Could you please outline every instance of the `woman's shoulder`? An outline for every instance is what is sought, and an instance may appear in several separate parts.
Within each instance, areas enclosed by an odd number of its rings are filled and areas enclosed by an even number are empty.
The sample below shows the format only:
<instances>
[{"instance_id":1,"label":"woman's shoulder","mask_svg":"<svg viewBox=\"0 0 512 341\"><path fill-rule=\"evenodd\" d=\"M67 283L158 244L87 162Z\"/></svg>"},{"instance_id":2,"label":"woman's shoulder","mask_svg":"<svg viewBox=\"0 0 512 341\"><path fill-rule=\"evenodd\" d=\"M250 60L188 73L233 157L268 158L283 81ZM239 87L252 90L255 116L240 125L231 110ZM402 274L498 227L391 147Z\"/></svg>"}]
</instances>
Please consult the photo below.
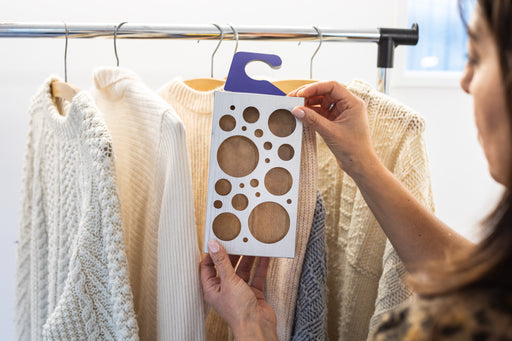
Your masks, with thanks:
<instances>
[{"instance_id":1,"label":"woman's shoulder","mask_svg":"<svg viewBox=\"0 0 512 341\"><path fill-rule=\"evenodd\" d=\"M434 298L417 298L409 304L389 313L384 316L371 339L380 341L391 340L506 340L512 340L512 294L511 290L493 289L487 290L468 290L460 293L433 297Z\"/></svg>"}]
</instances>

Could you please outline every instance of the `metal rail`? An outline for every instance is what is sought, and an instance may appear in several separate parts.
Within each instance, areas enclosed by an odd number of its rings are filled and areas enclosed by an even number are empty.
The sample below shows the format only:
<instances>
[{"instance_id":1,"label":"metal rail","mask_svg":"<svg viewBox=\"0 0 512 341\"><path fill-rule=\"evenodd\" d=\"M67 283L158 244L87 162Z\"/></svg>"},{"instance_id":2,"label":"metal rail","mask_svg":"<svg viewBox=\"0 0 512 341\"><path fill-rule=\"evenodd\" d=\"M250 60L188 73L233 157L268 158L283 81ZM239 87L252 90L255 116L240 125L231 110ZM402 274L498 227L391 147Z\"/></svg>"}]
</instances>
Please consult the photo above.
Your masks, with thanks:
<instances>
[{"instance_id":1,"label":"metal rail","mask_svg":"<svg viewBox=\"0 0 512 341\"><path fill-rule=\"evenodd\" d=\"M179 39L202 40L217 40L222 35L223 39L263 41L309 41L332 42L351 42L374 43L378 44L378 86L380 91L387 93L389 80L387 69L393 67L394 48L399 45L416 45L418 40L418 26L414 23L411 29L382 28L369 30L348 30L328 28L279 26L240 26L211 24L207 25L181 25L126 23L120 24L98 23L63 23L59 22L25 23L16 22L10 23L0 23L0 38L66 38L66 24L68 37L85 39L90 38L113 38L115 33L117 39Z\"/></svg>"},{"instance_id":2,"label":"metal rail","mask_svg":"<svg viewBox=\"0 0 512 341\"><path fill-rule=\"evenodd\" d=\"M126 23L117 31L117 38L122 39L178 39L211 40L218 39L220 31L215 25L178 25ZM319 33L312 27L293 27L245 26L218 25L224 33L224 39L235 39L235 30L239 40L275 40L298 41L319 40ZM64 23L0 23L0 38L61 38L65 37L66 32ZM326 28L321 28L322 40L328 42L352 41L357 42L378 42L380 38L379 30L345 30ZM118 24L100 23L67 23L70 38L112 38Z\"/></svg>"}]
</instances>

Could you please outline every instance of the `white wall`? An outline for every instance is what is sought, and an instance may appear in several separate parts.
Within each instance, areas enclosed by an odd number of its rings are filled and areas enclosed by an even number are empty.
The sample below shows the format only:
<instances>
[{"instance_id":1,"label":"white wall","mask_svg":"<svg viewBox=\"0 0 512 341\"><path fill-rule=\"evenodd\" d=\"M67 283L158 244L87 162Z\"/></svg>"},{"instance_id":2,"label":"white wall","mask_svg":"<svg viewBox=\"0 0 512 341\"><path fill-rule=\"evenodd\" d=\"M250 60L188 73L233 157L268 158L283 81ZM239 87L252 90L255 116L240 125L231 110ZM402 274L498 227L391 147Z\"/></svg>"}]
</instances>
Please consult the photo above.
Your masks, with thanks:
<instances>
[{"instance_id":1,"label":"white wall","mask_svg":"<svg viewBox=\"0 0 512 341\"><path fill-rule=\"evenodd\" d=\"M369 29L381 26L406 26L406 18L402 17L404 0L383 1L375 0L348 1L344 0L298 1L281 1L261 0L256 2L195 0L185 1L110 1L90 0L86 2L64 1L4 1L0 21L104 22L117 23L123 21L134 22L187 24L230 23L237 25L282 25ZM400 81L392 82L391 93L403 102L422 113L427 121L427 143L430 155L432 176L438 215L449 224L470 236L476 224L492 206L500 188L488 177L485 161L477 143L472 119L470 98L461 92L455 79L452 84L441 88L434 86L410 86ZM3 219L3 227L0 231L0 302L0 329L4 340L13 339L14 279L17 231L21 180L28 124L27 110L31 96L49 74L63 75L62 64L64 41L60 39L0 39L0 97L2 121L0 128L0 215ZM121 66L129 68L136 72L154 89L180 74L183 78L209 77L210 55L217 42L120 40L118 44ZM314 79L334 79L346 82L359 77L375 84L376 72L376 47L372 45L325 43L315 59ZM73 40L69 41L68 64L69 81L82 89L90 88L94 68L101 65L115 65L112 40ZM278 43L241 41L238 49L280 54L284 63L282 70L271 72L255 66L252 72L266 74L273 79L307 78L309 74L309 58L316 47L315 43ZM227 41L222 44L216 58L215 77L225 77L235 43ZM405 49L401 46L397 52L397 61Z\"/></svg>"}]
</instances>

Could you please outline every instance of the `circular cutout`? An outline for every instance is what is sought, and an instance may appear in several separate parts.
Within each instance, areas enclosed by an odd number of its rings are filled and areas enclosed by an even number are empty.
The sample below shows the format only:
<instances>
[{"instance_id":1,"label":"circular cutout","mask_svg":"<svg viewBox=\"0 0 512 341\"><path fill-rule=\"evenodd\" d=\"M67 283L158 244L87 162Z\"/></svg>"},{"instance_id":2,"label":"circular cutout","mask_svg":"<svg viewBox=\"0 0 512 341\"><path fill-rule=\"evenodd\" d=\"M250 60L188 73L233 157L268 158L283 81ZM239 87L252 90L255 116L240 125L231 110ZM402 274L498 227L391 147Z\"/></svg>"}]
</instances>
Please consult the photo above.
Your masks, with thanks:
<instances>
[{"instance_id":1,"label":"circular cutout","mask_svg":"<svg viewBox=\"0 0 512 341\"><path fill-rule=\"evenodd\" d=\"M266 173L264 181L265 186L270 193L276 195L283 195L287 193L291 189L293 181L291 174L285 169L280 167L276 167L278 168L273 168Z\"/></svg>"},{"instance_id":2,"label":"circular cutout","mask_svg":"<svg viewBox=\"0 0 512 341\"><path fill-rule=\"evenodd\" d=\"M215 202L214 200L214 206L215 208L220 209L222 206L222 202L220 200L216 200Z\"/></svg>"},{"instance_id":3,"label":"circular cutout","mask_svg":"<svg viewBox=\"0 0 512 341\"><path fill-rule=\"evenodd\" d=\"M272 147L272 143L270 142L265 142L264 145L264 149L266 150L270 150Z\"/></svg>"},{"instance_id":4,"label":"circular cutout","mask_svg":"<svg viewBox=\"0 0 512 341\"><path fill-rule=\"evenodd\" d=\"M236 194L232 199L232 204L233 208L239 211L241 211L247 208L248 204L248 200L246 196L242 194Z\"/></svg>"},{"instance_id":5,"label":"circular cutout","mask_svg":"<svg viewBox=\"0 0 512 341\"><path fill-rule=\"evenodd\" d=\"M236 121L234 117L230 115L223 115L219 121L219 125L221 129L228 132L233 130L234 129L236 125Z\"/></svg>"},{"instance_id":6,"label":"circular cutout","mask_svg":"<svg viewBox=\"0 0 512 341\"><path fill-rule=\"evenodd\" d=\"M219 179L215 184L215 190L219 195L224 196L230 193L231 191L231 184L228 180L224 179Z\"/></svg>"},{"instance_id":7,"label":"circular cutout","mask_svg":"<svg viewBox=\"0 0 512 341\"><path fill-rule=\"evenodd\" d=\"M242 183L240 183L239 187L242 188L244 188L244 184Z\"/></svg>"},{"instance_id":8,"label":"circular cutout","mask_svg":"<svg viewBox=\"0 0 512 341\"><path fill-rule=\"evenodd\" d=\"M291 198L290 200L289 198L287 201L288 204L291 204L292 202Z\"/></svg>"},{"instance_id":9,"label":"circular cutout","mask_svg":"<svg viewBox=\"0 0 512 341\"><path fill-rule=\"evenodd\" d=\"M292 159L294 155L294 150L292 146L288 144L282 144L278 149L278 156L284 161L288 161Z\"/></svg>"},{"instance_id":10,"label":"circular cutout","mask_svg":"<svg viewBox=\"0 0 512 341\"><path fill-rule=\"evenodd\" d=\"M266 163L269 163L270 161L269 157L268 159L267 157L265 160Z\"/></svg>"},{"instance_id":11,"label":"circular cutout","mask_svg":"<svg viewBox=\"0 0 512 341\"><path fill-rule=\"evenodd\" d=\"M263 131L261 129L257 129L256 131L255 129L254 135L259 138L260 137L264 136L263 135Z\"/></svg>"},{"instance_id":12,"label":"circular cutout","mask_svg":"<svg viewBox=\"0 0 512 341\"><path fill-rule=\"evenodd\" d=\"M255 195L256 197L260 197L260 193L258 192L256 192Z\"/></svg>"},{"instance_id":13,"label":"circular cutout","mask_svg":"<svg viewBox=\"0 0 512 341\"><path fill-rule=\"evenodd\" d=\"M226 174L235 177L242 177L250 174L257 166L259 158L259 153L255 144L250 139L238 135L230 137L224 141L222 143L219 147L217 154L217 160L220 167Z\"/></svg>"},{"instance_id":14,"label":"circular cutout","mask_svg":"<svg viewBox=\"0 0 512 341\"><path fill-rule=\"evenodd\" d=\"M254 107L247 107L243 112L243 117L246 122L250 123L254 123L258 120L260 115L258 109Z\"/></svg>"},{"instance_id":15,"label":"circular cutout","mask_svg":"<svg viewBox=\"0 0 512 341\"><path fill-rule=\"evenodd\" d=\"M230 213L220 213L214 220L212 224L212 229L216 237L222 240L227 241L232 240L237 237L240 232L241 228L241 224L238 218L234 214Z\"/></svg>"},{"instance_id":16,"label":"circular cutout","mask_svg":"<svg viewBox=\"0 0 512 341\"><path fill-rule=\"evenodd\" d=\"M231 110L234 110L235 108L234 104L233 106L232 104L230 107Z\"/></svg>"},{"instance_id":17,"label":"circular cutout","mask_svg":"<svg viewBox=\"0 0 512 341\"><path fill-rule=\"evenodd\" d=\"M247 129L246 125L245 127L244 125L242 128L243 131L246 131Z\"/></svg>"},{"instance_id":18,"label":"circular cutout","mask_svg":"<svg viewBox=\"0 0 512 341\"><path fill-rule=\"evenodd\" d=\"M290 111L283 109L278 109L271 114L269 118L268 125L271 132L275 135L279 137L286 137L292 134L296 127L296 118L292 115Z\"/></svg>"},{"instance_id":19,"label":"circular cutout","mask_svg":"<svg viewBox=\"0 0 512 341\"><path fill-rule=\"evenodd\" d=\"M250 185L253 187L257 187L259 185L259 181L257 179L253 179L250 181Z\"/></svg>"},{"instance_id":20,"label":"circular cutout","mask_svg":"<svg viewBox=\"0 0 512 341\"><path fill-rule=\"evenodd\" d=\"M288 232L290 225L290 221L288 213L283 207L276 203L272 202L265 202L256 206L249 215L248 223L250 232L258 241L269 244L277 242L284 238Z\"/></svg>"},{"instance_id":21,"label":"circular cutout","mask_svg":"<svg viewBox=\"0 0 512 341\"><path fill-rule=\"evenodd\" d=\"M246 237L244 237L243 240L243 242L248 242L248 238Z\"/></svg>"}]
</instances>

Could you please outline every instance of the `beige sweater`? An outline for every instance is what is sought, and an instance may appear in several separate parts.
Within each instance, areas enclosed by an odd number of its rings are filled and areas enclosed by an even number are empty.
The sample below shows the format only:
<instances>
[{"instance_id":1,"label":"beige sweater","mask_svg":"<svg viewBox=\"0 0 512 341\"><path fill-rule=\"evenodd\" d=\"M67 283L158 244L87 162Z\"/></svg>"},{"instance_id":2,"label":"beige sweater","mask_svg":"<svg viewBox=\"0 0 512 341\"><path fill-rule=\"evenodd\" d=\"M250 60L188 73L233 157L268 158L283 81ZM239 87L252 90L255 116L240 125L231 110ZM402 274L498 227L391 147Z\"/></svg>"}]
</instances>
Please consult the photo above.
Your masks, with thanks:
<instances>
[{"instance_id":1,"label":"beige sweater","mask_svg":"<svg viewBox=\"0 0 512 341\"><path fill-rule=\"evenodd\" d=\"M326 227L328 250L328 331L330 340L346 340L350 341L365 340L378 322L381 315L397 306L409 298L410 294L403 282L404 268L352 179L341 171L334 157L322 139L318 137L319 179L319 187L327 210ZM411 191L416 198L430 210L434 209L429 172L429 164L423 135L426 123L418 114L360 81L353 81L348 85L348 89L364 100L367 106L372 137L377 154L386 167Z\"/></svg>"},{"instance_id":2,"label":"beige sweater","mask_svg":"<svg viewBox=\"0 0 512 341\"><path fill-rule=\"evenodd\" d=\"M315 135L311 130L305 128L303 138L298 211L296 245L296 254L294 259L273 259L270 265L266 285L266 297L269 303L275 309L278 319L278 335L281 341L290 339L299 280L305 251L313 218L316 201L316 187L317 169ZM213 107L213 91L200 92L189 87L180 80L175 80L163 86L158 93L174 107L184 123L187 130L187 139L193 174L194 197L196 213L196 225L200 251L202 246L206 208L209 152L211 135L211 122ZM221 319L212 311L208 316L207 325L208 340L226 340L228 336L228 329Z\"/></svg>"},{"instance_id":3,"label":"beige sweater","mask_svg":"<svg viewBox=\"0 0 512 341\"><path fill-rule=\"evenodd\" d=\"M99 69L95 73L93 94L97 104L101 109L112 134L113 146L116 158L123 218L126 231L128 259L141 340L203 340L205 336L203 302L198 270L199 256L194 220L191 175L187 151L184 125L171 107L150 89L133 73L125 69L112 67Z\"/></svg>"},{"instance_id":4,"label":"beige sweater","mask_svg":"<svg viewBox=\"0 0 512 341\"><path fill-rule=\"evenodd\" d=\"M22 211L18 247L16 301L16 340L138 340L138 330L129 278L119 196L110 134L91 96L83 90L74 97L72 103L53 101L50 83L58 78L49 78L42 86L32 100L30 111L30 130L26 158L22 197Z\"/></svg>"}]
</instances>

